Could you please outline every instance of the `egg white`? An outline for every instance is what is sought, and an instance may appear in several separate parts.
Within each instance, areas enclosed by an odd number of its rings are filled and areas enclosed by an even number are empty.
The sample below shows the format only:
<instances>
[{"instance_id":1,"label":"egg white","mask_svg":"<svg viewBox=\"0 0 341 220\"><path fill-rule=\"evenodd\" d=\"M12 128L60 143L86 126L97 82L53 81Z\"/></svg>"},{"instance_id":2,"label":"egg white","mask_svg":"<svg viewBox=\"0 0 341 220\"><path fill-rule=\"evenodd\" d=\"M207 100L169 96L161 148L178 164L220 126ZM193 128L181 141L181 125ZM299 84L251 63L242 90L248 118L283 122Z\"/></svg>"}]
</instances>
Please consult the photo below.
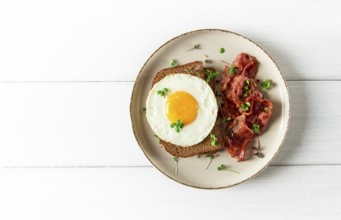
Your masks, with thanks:
<instances>
[{"instance_id":1,"label":"egg white","mask_svg":"<svg viewBox=\"0 0 341 220\"><path fill-rule=\"evenodd\" d=\"M217 117L218 109L217 101L213 91L207 83L203 79L186 74L174 74L166 77L154 85L150 91L146 101L146 114L147 120L151 128L158 137L163 140L183 147L194 145L199 143L208 136L214 126ZM178 91L184 91L192 95L198 103L198 110L196 119L191 123L184 126L184 128L179 133L175 131L175 129L170 127L171 123L166 114L166 103L168 96ZM162 90L167 87L169 91L164 98L156 93L158 90Z\"/></svg>"}]
</instances>

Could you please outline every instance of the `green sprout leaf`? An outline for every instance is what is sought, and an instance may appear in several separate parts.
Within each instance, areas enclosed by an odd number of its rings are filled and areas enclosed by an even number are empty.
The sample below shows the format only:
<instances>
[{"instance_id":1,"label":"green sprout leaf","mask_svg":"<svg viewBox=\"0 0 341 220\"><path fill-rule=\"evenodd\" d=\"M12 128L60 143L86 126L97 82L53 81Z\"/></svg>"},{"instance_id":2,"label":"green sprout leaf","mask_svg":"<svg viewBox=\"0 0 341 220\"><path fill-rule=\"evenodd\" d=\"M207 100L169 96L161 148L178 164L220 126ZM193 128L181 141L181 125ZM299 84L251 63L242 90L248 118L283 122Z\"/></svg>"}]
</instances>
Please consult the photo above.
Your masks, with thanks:
<instances>
[{"instance_id":1,"label":"green sprout leaf","mask_svg":"<svg viewBox=\"0 0 341 220\"><path fill-rule=\"evenodd\" d=\"M256 124L252 124L252 129L256 135L257 134L260 132L260 125Z\"/></svg>"},{"instance_id":2,"label":"green sprout leaf","mask_svg":"<svg viewBox=\"0 0 341 220\"><path fill-rule=\"evenodd\" d=\"M163 90L159 90L158 89L157 94L163 97L165 97L165 96L168 92L169 91L168 88L163 88Z\"/></svg>"},{"instance_id":3,"label":"green sprout leaf","mask_svg":"<svg viewBox=\"0 0 341 220\"><path fill-rule=\"evenodd\" d=\"M246 103L241 105L243 110L244 111L248 111L250 106L251 106L250 102L246 102Z\"/></svg>"},{"instance_id":4,"label":"green sprout leaf","mask_svg":"<svg viewBox=\"0 0 341 220\"><path fill-rule=\"evenodd\" d=\"M212 161L215 156L212 154L207 154L209 155L204 156L210 159L209 160L206 166L206 170L207 170Z\"/></svg>"},{"instance_id":5,"label":"green sprout leaf","mask_svg":"<svg viewBox=\"0 0 341 220\"><path fill-rule=\"evenodd\" d=\"M211 144L212 146L216 146L217 139L215 135L212 133L210 135L211 140Z\"/></svg>"},{"instance_id":6,"label":"green sprout leaf","mask_svg":"<svg viewBox=\"0 0 341 220\"><path fill-rule=\"evenodd\" d=\"M170 64L172 67L177 66L177 64L176 60L172 59L170 60Z\"/></svg>"},{"instance_id":7,"label":"green sprout leaf","mask_svg":"<svg viewBox=\"0 0 341 220\"><path fill-rule=\"evenodd\" d=\"M170 127L173 128L175 128L175 130L178 134L184 126L184 124L180 121L182 120L178 119L177 122L171 123Z\"/></svg>"},{"instance_id":8,"label":"green sprout leaf","mask_svg":"<svg viewBox=\"0 0 341 220\"><path fill-rule=\"evenodd\" d=\"M243 111L248 111L249 109L249 107L245 104L240 105L242 106Z\"/></svg>"},{"instance_id":9,"label":"green sprout leaf","mask_svg":"<svg viewBox=\"0 0 341 220\"><path fill-rule=\"evenodd\" d=\"M226 52L225 51L225 49L224 48L220 48L219 52L222 53Z\"/></svg>"},{"instance_id":10,"label":"green sprout leaf","mask_svg":"<svg viewBox=\"0 0 341 220\"><path fill-rule=\"evenodd\" d=\"M223 164L221 164L218 168L217 166L217 170L220 171L227 169L225 168L227 167Z\"/></svg>"},{"instance_id":11,"label":"green sprout leaf","mask_svg":"<svg viewBox=\"0 0 341 220\"><path fill-rule=\"evenodd\" d=\"M239 174L241 174L239 172L234 170L228 169L227 168L224 164L221 164L218 168L217 166L217 170L220 171L225 171L223 170L233 172Z\"/></svg>"},{"instance_id":12,"label":"green sprout leaf","mask_svg":"<svg viewBox=\"0 0 341 220\"><path fill-rule=\"evenodd\" d=\"M267 79L261 83L262 90L269 89L270 89L271 83L269 79Z\"/></svg>"},{"instance_id":13,"label":"green sprout leaf","mask_svg":"<svg viewBox=\"0 0 341 220\"><path fill-rule=\"evenodd\" d=\"M231 66L229 70L229 74L232 75L232 74L237 72L237 70L234 65L231 65Z\"/></svg>"},{"instance_id":14,"label":"green sprout leaf","mask_svg":"<svg viewBox=\"0 0 341 220\"><path fill-rule=\"evenodd\" d=\"M245 81L244 88L244 92L243 97L246 98L250 93L251 95L252 90L250 88L250 82L247 78Z\"/></svg>"},{"instance_id":15,"label":"green sprout leaf","mask_svg":"<svg viewBox=\"0 0 341 220\"><path fill-rule=\"evenodd\" d=\"M213 72L209 71L209 75L207 77L207 82L210 82L211 79L219 75L219 72Z\"/></svg>"}]
</instances>

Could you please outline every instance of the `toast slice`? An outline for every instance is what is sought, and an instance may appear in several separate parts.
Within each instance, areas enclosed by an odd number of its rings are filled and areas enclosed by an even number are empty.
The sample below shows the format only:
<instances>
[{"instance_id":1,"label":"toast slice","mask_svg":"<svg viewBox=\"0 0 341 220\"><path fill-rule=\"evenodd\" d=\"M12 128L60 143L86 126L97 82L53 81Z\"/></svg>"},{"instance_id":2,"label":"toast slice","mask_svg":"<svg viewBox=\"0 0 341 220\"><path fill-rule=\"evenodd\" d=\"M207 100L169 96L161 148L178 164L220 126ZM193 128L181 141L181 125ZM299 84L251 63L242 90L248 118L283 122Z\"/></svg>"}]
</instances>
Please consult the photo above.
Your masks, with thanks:
<instances>
[{"instance_id":1,"label":"toast slice","mask_svg":"<svg viewBox=\"0 0 341 220\"><path fill-rule=\"evenodd\" d=\"M184 65L167 68L160 70L154 77L154 78L152 82L152 86L161 80L165 77L169 75L182 73L184 74L188 74L199 77L200 78L205 79L205 70L201 62L200 61L196 61L194 62L188 63Z\"/></svg>"},{"instance_id":2,"label":"toast slice","mask_svg":"<svg viewBox=\"0 0 341 220\"><path fill-rule=\"evenodd\" d=\"M209 134L202 142L191 146L184 147L172 144L172 143L167 142L160 139L160 142L164 147L167 152L176 157L184 158L189 157L196 155L208 154L212 154L225 147L222 145L222 138L217 124L213 128L211 133L214 134L217 139L215 147L211 145L211 139Z\"/></svg>"},{"instance_id":3,"label":"toast slice","mask_svg":"<svg viewBox=\"0 0 341 220\"><path fill-rule=\"evenodd\" d=\"M224 147L222 143L222 137L221 137L218 125L216 124L213 128L211 133L214 134L217 139L215 147L211 145L211 139L209 134L202 142L191 146L184 147L173 144L160 139L160 143L164 146L165 150L175 157L179 157L183 158L193 156L195 155L210 154L214 153ZM184 65L163 69L156 74L153 80L152 85L154 85L165 77L169 75L183 73L192 75L200 78L206 80L205 69L200 61L196 61L194 62L188 63ZM215 70L212 68L206 68L209 70L214 72ZM215 84L210 83L211 88Z\"/></svg>"}]
</instances>

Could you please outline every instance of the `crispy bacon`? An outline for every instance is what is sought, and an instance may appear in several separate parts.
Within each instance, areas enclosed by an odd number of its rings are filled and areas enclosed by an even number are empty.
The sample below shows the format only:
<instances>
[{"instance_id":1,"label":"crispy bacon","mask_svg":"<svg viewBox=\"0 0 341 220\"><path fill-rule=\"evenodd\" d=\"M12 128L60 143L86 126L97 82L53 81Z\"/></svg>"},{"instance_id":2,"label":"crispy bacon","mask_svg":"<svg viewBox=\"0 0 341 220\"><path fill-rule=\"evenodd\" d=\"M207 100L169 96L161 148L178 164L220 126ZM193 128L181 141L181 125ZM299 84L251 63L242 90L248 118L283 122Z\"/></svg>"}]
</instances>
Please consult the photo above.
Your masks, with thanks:
<instances>
[{"instance_id":1,"label":"crispy bacon","mask_svg":"<svg viewBox=\"0 0 341 220\"><path fill-rule=\"evenodd\" d=\"M230 154L234 156L238 154L238 159L241 161L245 160L246 154L246 148L252 139L254 135L253 131L249 128L246 122L246 117L244 114L240 114L242 115L237 116L228 127L229 131L230 131L229 135L231 140L230 142L230 146L227 148Z\"/></svg>"},{"instance_id":2,"label":"crispy bacon","mask_svg":"<svg viewBox=\"0 0 341 220\"><path fill-rule=\"evenodd\" d=\"M234 66L238 69L238 73L243 73L241 74L247 77L253 79L256 75L258 68L258 62L255 57L249 55L245 53L240 53L236 58L233 63Z\"/></svg>"},{"instance_id":3,"label":"crispy bacon","mask_svg":"<svg viewBox=\"0 0 341 220\"><path fill-rule=\"evenodd\" d=\"M226 65L221 75L221 91L224 92L228 89L228 86L233 77L232 78L232 74L229 74L229 72L230 68L227 66Z\"/></svg>"},{"instance_id":4,"label":"crispy bacon","mask_svg":"<svg viewBox=\"0 0 341 220\"><path fill-rule=\"evenodd\" d=\"M262 133L272 114L273 106L269 100L263 98L262 92L260 92L254 79L256 75L258 67L258 62L255 57L249 55L241 52L236 58L233 64L237 71L230 72L230 67L226 66L222 73L221 86L221 91L223 95L222 100L223 103L220 109L220 115L225 118L231 118L228 122L221 125L221 131L224 137L223 142L231 156L238 158L238 161L244 161L246 158L246 154L247 148L252 139ZM252 129L255 125L260 127L259 132Z\"/></svg>"}]
</instances>

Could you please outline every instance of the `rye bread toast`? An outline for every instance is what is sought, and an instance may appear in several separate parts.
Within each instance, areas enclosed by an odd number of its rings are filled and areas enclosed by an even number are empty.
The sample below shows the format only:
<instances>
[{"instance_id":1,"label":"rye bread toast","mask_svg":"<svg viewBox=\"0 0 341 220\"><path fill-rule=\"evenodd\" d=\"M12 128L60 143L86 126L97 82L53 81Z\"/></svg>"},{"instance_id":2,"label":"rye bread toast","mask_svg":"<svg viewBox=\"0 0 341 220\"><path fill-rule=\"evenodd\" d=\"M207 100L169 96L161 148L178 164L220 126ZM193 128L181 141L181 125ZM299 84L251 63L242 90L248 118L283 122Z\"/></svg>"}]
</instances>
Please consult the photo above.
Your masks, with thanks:
<instances>
[{"instance_id":1,"label":"rye bread toast","mask_svg":"<svg viewBox=\"0 0 341 220\"><path fill-rule=\"evenodd\" d=\"M222 140L218 126L217 127L217 123L213 128L211 133L213 133L217 139L215 147L211 145L211 139L209 134L202 142L191 146L184 147L173 144L160 139L160 143L164 146L165 150L175 157L181 157L181 158L204 154L210 154L215 152L223 148ZM194 62L188 63L184 65L163 69L156 74L153 80L152 85L154 85L165 77L169 75L183 73L193 75L206 80L205 69L200 61L196 61ZM214 72L215 70L212 68L206 68L209 70ZM214 86L213 82L210 83L211 89L213 85Z\"/></svg>"},{"instance_id":2,"label":"rye bread toast","mask_svg":"<svg viewBox=\"0 0 341 220\"><path fill-rule=\"evenodd\" d=\"M182 73L187 74L188 74L199 77L200 78L205 79L205 70L201 62L200 61L196 61L184 65L167 68L161 70L155 75L153 80L152 82L152 86L161 80L165 77L169 75Z\"/></svg>"},{"instance_id":3,"label":"rye bread toast","mask_svg":"<svg viewBox=\"0 0 341 220\"><path fill-rule=\"evenodd\" d=\"M164 141L160 139L160 142L164 147L167 152L176 157L184 158L196 155L208 154L212 154L216 152L224 147L221 140L222 140L219 129L217 125L216 124L213 128L211 133L213 133L217 139L215 147L211 145L211 139L209 134L202 142L191 146L185 147L180 146Z\"/></svg>"}]
</instances>

